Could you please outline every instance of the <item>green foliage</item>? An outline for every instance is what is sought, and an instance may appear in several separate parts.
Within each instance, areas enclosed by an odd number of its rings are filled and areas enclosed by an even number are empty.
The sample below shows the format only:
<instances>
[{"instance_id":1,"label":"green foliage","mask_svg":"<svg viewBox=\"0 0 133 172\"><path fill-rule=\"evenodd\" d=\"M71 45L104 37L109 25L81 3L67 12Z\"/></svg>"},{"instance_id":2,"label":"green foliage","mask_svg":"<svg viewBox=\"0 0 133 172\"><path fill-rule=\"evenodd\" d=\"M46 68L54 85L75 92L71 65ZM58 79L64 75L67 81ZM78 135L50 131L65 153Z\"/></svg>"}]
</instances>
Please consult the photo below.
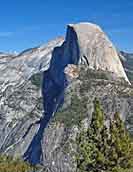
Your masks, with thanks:
<instances>
[{"instance_id":1,"label":"green foliage","mask_svg":"<svg viewBox=\"0 0 133 172\"><path fill-rule=\"evenodd\" d=\"M104 126L104 114L102 109L101 109L99 101L96 99L94 101L94 111L92 115L91 128L92 128L96 131L94 132L99 132L103 130Z\"/></svg>"},{"instance_id":2,"label":"green foliage","mask_svg":"<svg viewBox=\"0 0 133 172\"><path fill-rule=\"evenodd\" d=\"M90 126L87 130L81 129L76 141L77 143L77 151L76 155L77 165L77 171L80 172L121 172L126 169L126 170L130 168L131 169L132 160L131 153L132 148L131 146L131 142L129 136L121 119L118 113L115 114L114 117L113 121L110 122L110 127L108 130L105 125L104 113L100 106L99 100L95 99L94 102L94 111L92 116L92 120Z\"/></svg>"},{"instance_id":3,"label":"green foliage","mask_svg":"<svg viewBox=\"0 0 133 172\"><path fill-rule=\"evenodd\" d=\"M15 161L12 157L4 155L0 155L0 172L31 172L37 169L38 168L36 168L32 166L26 162L23 161L19 159L15 159Z\"/></svg>"},{"instance_id":4,"label":"green foliage","mask_svg":"<svg viewBox=\"0 0 133 172\"><path fill-rule=\"evenodd\" d=\"M66 108L68 109L65 109L61 108L55 115L54 120L60 122L60 123L64 123L65 127L69 128L74 125L78 125L82 119L83 120L86 116L87 110L86 106L87 102L86 104L87 99L85 97L79 98L78 96L74 95L72 97L71 104Z\"/></svg>"},{"instance_id":5,"label":"green foliage","mask_svg":"<svg viewBox=\"0 0 133 172\"><path fill-rule=\"evenodd\" d=\"M35 74L31 77L31 81L33 85L34 85L38 88L42 87L41 86L41 74L39 73L40 74Z\"/></svg>"},{"instance_id":6,"label":"green foliage","mask_svg":"<svg viewBox=\"0 0 133 172\"><path fill-rule=\"evenodd\" d=\"M114 151L110 151L109 157L111 161L115 166L116 167L127 168L131 167L132 161L131 163L132 158L131 155L132 148L131 141L129 135L126 130L123 122L120 118L119 112L114 115L114 118L112 122L111 120L110 127L110 142L111 150L114 149L112 150Z\"/></svg>"},{"instance_id":7,"label":"green foliage","mask_svg":"<svg viewBox=\"0 0 133 172\"><path fill-rule=\"evenodd\" d=\"M81 73L79 74L83 76L80 77L91 79L101 79L108 80L111 75L112 75L111 72L100 70L87 69L87 71L81 74ZM82 65L81 68L82 72L84 70L84 66L82 70Z\"/></svg>"},{"instance_id":8,"label":"green foliage","mask_svg":"<svg viewBox=\"0 0 133 172\"><path fill-rule=\"evenodd\" d=\"M132 129L133 123L133 116L131 111L130 115L129 113L126 119L126 125L128 126L128 130L130 134L131 138L133 138L133 133ZM132 94L133 94L133 93L132 92Z\"/></svg>"}]
</instances>

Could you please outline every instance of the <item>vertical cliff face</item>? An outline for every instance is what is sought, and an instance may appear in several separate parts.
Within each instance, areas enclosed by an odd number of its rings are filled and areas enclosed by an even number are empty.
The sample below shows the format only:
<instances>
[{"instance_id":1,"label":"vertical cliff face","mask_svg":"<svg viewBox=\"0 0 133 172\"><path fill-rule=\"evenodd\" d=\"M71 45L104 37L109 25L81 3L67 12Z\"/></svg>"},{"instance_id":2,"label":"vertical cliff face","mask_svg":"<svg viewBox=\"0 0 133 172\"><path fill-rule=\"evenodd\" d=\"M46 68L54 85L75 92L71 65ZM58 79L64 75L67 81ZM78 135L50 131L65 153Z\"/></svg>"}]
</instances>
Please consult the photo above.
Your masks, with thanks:
<instances>
[{"instance_id":1,"label":"vertical cliff face","mask_svg":"<svg viewBox=\"0 0 133 172\"><path fill-rule=\"evenodd\" d=\"M68 83L66 76L64 72L64 71L68 64L73 64L77 65L79 61L79 48L77 44L77 38L76 33L71 29L73 28L69 28L67 32L66 41L63 43L61 47L55 47L53 51L49 69L43 73L43 78L42 93L43 97L44 113L42 118L40 122L40 127L37 133L33 139L29 147L25 153L24 158L33 164L41 163L42 161L42 148L41 143L43 136L44 131L48 124L51 118L58 110L64 102L64 96L65 88L67 87Z\"/></svg>"},{"instance_id":2,"label":"vertical cliff face","mask_svg":"<svg viewBox=\"0 0 133 172\"><path fill-rule=\"evenodd\" d=\"M64 42L64 38L60 37L46 44L39 47L28 49L17 55L11 55L0 53L0 152L9 154L15 156L17 156L25 154L30 146L34 137L40 126L40 119L42 115L42 100L41 89L39 86L41 83L41 78L42 72L48 70L52 56L52 54L54 47L59 46ZM37 138L38 141L41 136L41 132ZM32 156L31 151L28 151L28 156L31 152L31 158ZM36 156L36 160L39 160L40 157ZM36 79L37 73L40 79Z\"/></svg>"},{"instance_id":3,"label":"vertical cliff face","mask_svg":"<svg viewBox=\"0 0 133 172\"><path fill-rule=\"evenodd\" d=\"M73 33L76 33L78 47L79 51L78 52L78 56L80 56L80 60L85 62L91 69L98 70L108 71L112 73L114 77L114 79L118 77L119 78L123 78L128 82L129 82L122 65L115 48L109 39L101 29L100 27L94 24L88 23L81 23L77 24L72 24L68 26L69 30L73 31ZM72 52L75 53L75 49L73 48Z\"/></svg>"},{"instance_id":4,"label":"vertical cliff face","mask_svg":"<svg viewBox=\"0 0 133 172\"><path fill-rule=\"evenodd\" d=\"M109 117L117 110L121 112L124 117L131 113L132 105L131 89L127 85L122 87L119 85L115 84L115 80L122 77L127 83L128 80L114 47L107 37L99 27L93 24L87 23L81 23L73 25L68 25L65 40L60 38L51 42L44 46L27 50L18 55L11 58L0 57L0 79L1 87L0 96L1 96L0 103L0 152L9 154L15 156L23 156L24 159L34 164L42 163L55 172L75 172L75 164L72 160L71 141L74 138L76 126L74 126L73 119L70 112L72 95L75 94L81 98L87 95L87 114L85 114L90 119L93 105L92 103L94 98L98 97L101 101ZM64 122L56 121L50 121L54 115L58 115L57 112L62 105L66 107L69 123L71 123L71 128L65 127L66 115ZM107 80L103 80L107 78L98 78L101 70L108 74L108 72L113 76L111 81ZM41 80L38 80L38 76L43 80L42 87L38 86ZM84 64L82 66L84 70L80 69L80 64ZM67 75L69 75L71 78L69 83ZM66 148L67 146L70 152L66 153ZM91 75L92 70L95 74ZM43 105L43 113L42 110L42 103ZM74 81L71 79L75 77ZM64 116L62 113L60 117Z\"/></svg>"},{"instance_id":5,"label":"vertical cliff face","mask_svg":"<svg viewBox=\"0 0 133 172\"><path fill-rule=\"evenodd\" d=\"M125 71L126 72L128 77L131 82L133 82L133 54L129 53L127 53L122 51L118 53L124 67Z\"/></svg>"},{"instance_id":6,"label":"vertical cliff face","mask_svg":"<svg viewBox=\"0 0 133 172\"><path fill-rule=\"evenodd\" d=\"M40 121L40 127L37 133L33 139L29 147L25 153L24 156L25 159L34 164L41 163L42 161L42 150L41 143L43 136L44 131L48 124L51 118L58 110L64 102L64 96L65 88L67 87L68 83L67 79L64 72L66 67L71 64L78 65L82 63L88 65L86 67L94 70L98 70L107 71L112 73L114 79L118 78L122 78L128 82L128 79L125 73L116 51L112 44L105 35L99 27L93 24L87 23L81 23L73 25L68 25L67 31L66 38L62 46L54 48L51 59L49 69L44 72L43 78L43 82L42 91L43 97L44 113L42 118Z\"/></svg>"}]
</instances>

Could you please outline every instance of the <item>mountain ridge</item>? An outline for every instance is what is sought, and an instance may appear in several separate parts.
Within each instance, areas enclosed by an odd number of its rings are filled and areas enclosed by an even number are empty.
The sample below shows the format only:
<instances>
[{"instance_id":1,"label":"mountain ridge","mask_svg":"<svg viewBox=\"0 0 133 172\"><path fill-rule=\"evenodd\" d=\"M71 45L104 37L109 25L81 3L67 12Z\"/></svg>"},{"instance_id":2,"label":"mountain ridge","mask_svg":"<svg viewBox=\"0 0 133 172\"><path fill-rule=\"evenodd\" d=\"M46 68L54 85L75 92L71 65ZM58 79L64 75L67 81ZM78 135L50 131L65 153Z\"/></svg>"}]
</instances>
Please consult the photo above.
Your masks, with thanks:
<instances>
[{"instance_id":1,"label":"mountain ridge","mask_svg":"<svg viewBox=\"0 0 133 172\"><path fill-rule=\"evenodd\" d=\"M73 104L73 94L80 99L86 96L85 104L88 111L81 115L82 117L86 117L89 122L93 111L93 99L98 96L109 118L117 111L120 111L122 119L126 120L128 116L132 116L133 103L132 88L133 86L114 77L110 77L112 70L107 71L105 66L109 67L109 60L104 67L101 64L101 59L99 62L98 57L105 60L108 53L106 50L110 49L110 41L106 40L105 35L97 30L93 32L92 28L96 25L91 26L88 36L88 31L83 32L84 28L81 28L81 34L85 33L88 37L79 35L72 27L72 25L68 27L65 40L61 38L52 41L48 44L39 48L27 50L15 57L5 64L0 64L0 84L1 82L0 101L0 152L3 153L14 156L20 156L33 164L41 163L55 172L75 172L75 162L73 163L72 151L70 148L70 154L66 153L66 142L71 147L72 145L70 140L77 134L78 129L74 121L76 117L67 114L69 118L67 119L63 116L63 110L61 112L61 117L58 113L59 109L70 109ZM71 78L68 80L66 75L73 66L74 66L78 73L75 78ZM110 50L118 59L118 65L115 61L115 66L120 65L121 76L125 77L124 70L114 48ZM71 125L67 128L65 124L66 121L63 122L62 117L68 121ZM93 60L91 65L91 58L90 51L93 50L92 56ZM132 124L127 123L127 126L132 129ZM116 76L120 72L116 70L115 72ZM97 42L93 42L96 35ZM85 37L88 40L80 40ZM112 59L114 56L109 55Z\"/></svg>"}]
</instances>

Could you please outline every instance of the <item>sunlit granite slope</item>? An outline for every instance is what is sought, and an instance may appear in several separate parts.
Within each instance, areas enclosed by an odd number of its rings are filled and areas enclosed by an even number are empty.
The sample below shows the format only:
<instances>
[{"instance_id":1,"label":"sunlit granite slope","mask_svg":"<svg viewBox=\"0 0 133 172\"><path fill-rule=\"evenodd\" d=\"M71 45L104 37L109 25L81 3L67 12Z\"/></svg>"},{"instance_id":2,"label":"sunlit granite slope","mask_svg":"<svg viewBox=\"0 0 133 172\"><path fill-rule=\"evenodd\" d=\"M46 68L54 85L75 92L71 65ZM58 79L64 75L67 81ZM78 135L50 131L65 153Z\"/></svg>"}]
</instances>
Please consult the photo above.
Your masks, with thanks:
<instances>
[{"instance_id":1,"label":"sunlit granite slope","mask_svg":"<svg viewBox=\"0 0 133 172\"><path fill-rule=\"evenodd\" d=\"M73 146L70 139L74 139L76 134L77 128L73 122L70 129L65 126L65 122L55 121L53 116L56 116L58 110L64 108L70 109L73 96L74 95L82 98L82 89L85 88L85 95L87 95L87 112L86 116L90 121L91 114L93 110L92 102L95 97L99 97L105 110L110 117L115 111L120 111L123 121L132 114L133 104L132 88L129 84L128 79L114 47L102 30L97 25L88 23L70 24L67 28L66 38L59 38L52 41L45 45L27 50L15 56L6 59L6 64L4 57L0 57L0 61L5 62L0 64L0 147L0 152L16 156L21 156L26 160L34 164L42 163L45 166L55 172L75 172L75 163L72 155L71 154ZM80 73L76 73L76 78L68 80L69 71L68 70L71 65ZM70 152L66 154L65 147L68 146ZM100 72L104 73L105 78ZM108 76L111 76L109 81ZM121 78L124 82L121 83Z\"/></svg>"}]
</instances>

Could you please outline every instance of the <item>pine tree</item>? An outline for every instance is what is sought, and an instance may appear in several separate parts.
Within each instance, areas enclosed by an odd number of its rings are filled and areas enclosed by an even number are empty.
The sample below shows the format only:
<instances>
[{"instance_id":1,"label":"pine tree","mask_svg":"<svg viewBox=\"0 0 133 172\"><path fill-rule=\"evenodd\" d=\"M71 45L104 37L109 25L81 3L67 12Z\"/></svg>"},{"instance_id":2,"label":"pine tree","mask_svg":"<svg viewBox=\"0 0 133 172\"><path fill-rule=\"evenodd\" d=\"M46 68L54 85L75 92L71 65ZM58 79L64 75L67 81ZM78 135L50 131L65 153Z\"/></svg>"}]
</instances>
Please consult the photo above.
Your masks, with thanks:
<instances>
[{"instance_id":1,"label":"pine tree","mask_svg":"<svg viewBox=\"0 0 133 172\"><path fill-rule=\"evenodd\" d=\"M123 169L127 169L130 168L131 164L131 158L132 160L131 153L131 144L129 136L126 130L123 122L120 118L119 112L114 115L114 119L110 122L110 128L107 129L105 125L104 113L101 107L99 102L96 98L94 101L94 111L92 115L92 118L90 126L87 131L85 130L80 126L80 130L81 130L77 138L77 151L76 155L77 165L77 171L80 172L122 172Z\"/></svg>"},{"instance_id":2,"label":"pine tree","mask_svg":"<svg viewBox=\"0 0 133 172\"><path fill-rule=\"evenodd\" d=\"M119 113L115 113L113 121L111 121L110 126L110 144L111 146L109 159L110 161L110 165L112 165L119 168L120 167L125 169L126 168L130 168L131 164L131 150L132 152L131 141L129 135L126 130L123 122L120 117Z\"/></svg>"},{"instance_id":3,"label":"pine tree","mask_svg":"<svg viewBox=\"0 0 133 172\"><path fill-rule=\"evenodd\" d=\"M107 146L108 138L107 129L104 124L104 114L102 109L101 109L99 101L96 98L94 101L94 111L92 115L92 119L91 124L87 131L87 132L82 130L78 137L77 142L78 146L77 165L80 172L90 171L94 171L95 172L105 170L107 165L106 158L107 160L108 144Z\"/></svg>"}]
</instances>

